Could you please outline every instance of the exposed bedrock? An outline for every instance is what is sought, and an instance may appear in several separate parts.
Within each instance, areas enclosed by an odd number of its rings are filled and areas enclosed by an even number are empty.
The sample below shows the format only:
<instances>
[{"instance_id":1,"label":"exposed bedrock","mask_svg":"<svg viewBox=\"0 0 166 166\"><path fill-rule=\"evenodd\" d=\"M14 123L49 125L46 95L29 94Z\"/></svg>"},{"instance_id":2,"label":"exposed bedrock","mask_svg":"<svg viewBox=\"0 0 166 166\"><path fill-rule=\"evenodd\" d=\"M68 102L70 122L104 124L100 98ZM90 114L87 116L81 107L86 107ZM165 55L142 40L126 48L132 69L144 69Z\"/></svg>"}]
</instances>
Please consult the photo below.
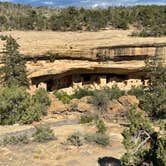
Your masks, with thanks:
<instances>
[{"instance_id":1,"label":"exposed bedrock","mask_svg":"<svg viewBox=\"0 0 166 166\"><path fill-rule=\"evenodd\" d=\"M36 62L38 63L31 62L27 62L27 66L28 76L30 78L55 75L57 76L55 77L59 77L72 74L83 73L102 73L123 74L138 74L143 70L145 63L144 65L144 61L131 61L115 62L111 61L105 62L96 62L84 60L57 60L53 62L41 61Z\"/></svg>"}]
</instances>

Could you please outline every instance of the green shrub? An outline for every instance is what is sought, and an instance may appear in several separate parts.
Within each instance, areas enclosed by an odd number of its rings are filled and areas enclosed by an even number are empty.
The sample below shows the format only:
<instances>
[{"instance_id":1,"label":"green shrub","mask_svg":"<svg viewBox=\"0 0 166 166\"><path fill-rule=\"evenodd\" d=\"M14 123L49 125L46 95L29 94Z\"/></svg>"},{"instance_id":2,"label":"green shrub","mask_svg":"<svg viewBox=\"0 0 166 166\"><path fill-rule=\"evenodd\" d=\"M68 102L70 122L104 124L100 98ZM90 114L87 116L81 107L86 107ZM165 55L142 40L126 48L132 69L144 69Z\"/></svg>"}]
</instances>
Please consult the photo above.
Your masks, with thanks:
<instances>
[{"instance_id":1,"label":"green shrub","mask_svg":"<svg viewBox=\"0 0 166 166\"><path fill-rule=\"evenodd\" d=\"M78 110L78 106L77 103L70 103L69 107L70 111L75 112L79 111Z\"/></svg>"},{"instance_id":2,"label":"green shrub","mask_svg":"<svg viewBox=\"0 0 166 166\"><path fill-rule=\"evenodd\" d=\"M145 29L144 29L139 32L134 34L133 32L133 37L135 35L141 37L150 37L151 35L149 31Z\"/></svg>"},{"instance_id":3,"label":"green shrub","mask_svg":"<svg viewBox=\"0 0 166 166\"><path fill-rule=\"evenodd\" d=\"M48 102L46 103L47 100L43 98L45 96L44 95L40 97L39 92L37 92L37 95L35 95L32 97L28 94L24 88L20 87L4 87L0 89L0 124L4 124L3 125L7 124L11 125L10 124L20 123L27 124L34 122L32 121L38 121L41 119L42 115L44 115L47 109Z\"/></svg>"},{"instance_id":4,"label":"green shrub","mask_svg":"<svg viewBox=\"0 0 166 166\"><path fill-rule=\"evenodd\" d=\"M97 129L96 133L92 134L86 134L84 137L85 140L89 142L94 142L101 145L105 146L109 145L110 139L109 141L109 137L106 132L107 132L107 128L103 120L97 119L96 121L96 125Z\"/></svg>"},{"instance_id":5,"label":"green shrub","mask_svg":"<svg viewBox=\"0 0 166 166\"><path fill-rule=\"evenodd\" d=\"M93 134L86 134L85 136L85 140L89 142L93 142L103 146L105 146L109 145L110 141L110 139L108 135L100 133L95 133Z\"/></svg>"},{"instance_id":6,"label":"green shrub","mask_svg":"<svg viewBox=\"0 0 166 166\"><path fill-rule=\"evenodd\" d=\"M148 80L148 85L144 92L144 94L140 101L139 107L143 110L147 112L150 117L154 119L166 119L166 68L163 64L162 66L162 60L160 55L160 51L162 50L158 49L160 50L156 50L156 55L145 61L146 63L146 68Z\"/></svg>"},{"instance_id":7,"label":"green shrub","mask_svg":"<svg viewBox=\"0 0 166 166\"><path fill-rule=\"evenodd\" d=\"M93 122L94 118L93 116L86 115L82 115L80 119L80 123L82 124L89 123Z\"/></svg>"},{"instance_id":8,"label":"green shrub","mask_svg":"<svg viewBox=\"0 0 166 166\"><path fill-rule=\"evenodd\" d=\"M29 142L27 135L19 135L17 136L6 136L3 140L2 144L5 145L12 144L10 145L23 144L28 144Z\"/></svg>"},{"instance_id":9,"label":"green shrub","mask_svg":"<svg viewBox=\"0 0 166 166\"><path fill-rule=\"evenodd\" d=\"M111 88L104 88L102 91L108 95L109 99L109 100L118 99L120 97L125 95L125 91L121 90L120 89L116 84L115 86L114 86Z\"/></svg>"},{"instance_id":10,"label":"green shrub","mask_svg":"<svg viewBox=\"0 0 166 166\"><path fill-rule=\"evenodd\" d=\"M136 96L138 99L142 97L144 95L144 91L143 87L139 86L141 87L132 87L127 93L130 95Z\"/></svg>"},{"instance_id":11,"label":"green shrub","mask_svg":"<svg viewBox=\"0 0 166 166\"><path fill-rule=\"evenodd\" d=\"M54 94L57 98L65 104L69 104L71 99L73 98L65 92L61 91L55 91Z\"/></svg>"},{"instance_id":12,"label":"green shrub","mask_svg":"<svg viewBox=\"0 0 166 166\"><path fill-rule=\"evenodd\" d=\"M109 145L110 139L109 141L109 136L105 134L99 133L96 134L95 142L98 144L103 145L101 146L105 146Z\"/></svg>"},{"instance_id":13,"label":"green shrub","mask_svg":"<svg viewBox=\"0 0 166 166\"><path fill-rule=\"evenodd\" d=\"M135 107L131 108L128 113L129 123L130 121L129 127L124 129L122 133L123 137L123 142L122 142L125 148L126 152L123 156L121 160L123 166L130 166L128 165L136 166L144 164L150 166L166 166L166 143L165 130L163 127L163 131L160 129L155 131L154 128L154 122L153 122L148 118L150 117L145 116L145 112L141 111L137 112Z\"/></svg>"},{"instance_id":14,"label":"green shrub","mask_svg":"<svg viewBox=\"0 0 166 166\"><path fill-rule=\"evenodd\" d=\"M42 88L40 88L40 89L36 91L36 93L32 96L34 97L32 97L35 102L40 102L38 103L43 104L47 106L50 106L51 102L48 96L48 94L46 90Z\"/></svg>"},{"instance_id":15,"label":"green shrub","mask_svg":"<svg viewBox=\"0 0 166 166\"><path fill-rule=\"evenodd\" d=\"M109 98L107 94L103 91L95 91L94 94L94 98L93 96L92 102L97 108L98 110L102 112L107 111L107 109L109 102Z\"/></svg>"},{"instance_id":16,"label":"green shrub","mask_svg":"<svg viewBox=\"0 0 166 166\"><path fill-rule=\"evenodd\" d=\"M79 88L79 89L75 91L76 92L72 95L72 99L73 98L81 99L82 97L89 96L93 96L94 94L95 93L91 90L86 89L82 88Z\"/></svg>"},{"instance_id":17,"label":"green shrub","mask_svg":"<svg viewBox=\"0 0 166 166\"><path fill-rule=\"evenodd\" d=\"M79 146L83 145L83 140L82 135L78 132L76 132L74 133L68 137L67 141L73 145L75 146Z\"/></svg>"},{"instance_id":18,"label":"green shrub","mask_svg":"<svg viewBox=\"0 0 166 166\"><path fill-rule=\"evenodd\" d=\"M35 102L31 100L28 107L26 111L22 113L22 118L21 116L20 123L23 124L30 124L34 121L40 121L43 114L43 109L46 109L42 107L44 106L42 105L41 104L37 102L35 104Z\"/></svg>"},{"instance_id":19,"label":"green shrub","mask_svg":"<svg viewBox=\"0 0 166 166\"><path fill-rule=\"evenodd\" d=\"M5 87L0 89L0 124L12 124L17 123L21 120L22 116L22 114L26 111L29 106L30 98L29 94L26 92L24 88L14 87Z\"/></svg>"},{"instance_id":20,"label":"green shrub","mask_svg":"<svg viewBox=\"0 0 166 166\"><path fill-rule=\"evenodd\" d=\"M98 130L97 133L101 133L102 134L106 133L107 129L107 128L103 120L99 120L96 122L96 126Z\"/></svg>"},{"instance_id":21,"label":"green shrub","mask_svg":"<svg viewBox=\"0 0 166 166\"><path fill-rule=\"evenodd\" d=\"M41 143L46 142L52 140L56 139L55 138L55 136L52 129L50 127L46 127L38 126L40 127L36 127L36 131L33 135L35 141L38 142L43 142Z\"/></svg>"},{"instance_id":22,"label":"green shrub","mask_svg":"<svg viewBox=\"0 0 166 166\"><path fill-rule=\"evenodd\" d=\"M36 92L32 97L32 98L34 101L34 103L39 103L39 105L41 105L42 110L41 111L43 115L47 115L47 110L49 105L50 107L51 102L48 96L48 94L46 90L42 88L40 88L40 89L36 91Z\"/></svg>"}]
</instances>

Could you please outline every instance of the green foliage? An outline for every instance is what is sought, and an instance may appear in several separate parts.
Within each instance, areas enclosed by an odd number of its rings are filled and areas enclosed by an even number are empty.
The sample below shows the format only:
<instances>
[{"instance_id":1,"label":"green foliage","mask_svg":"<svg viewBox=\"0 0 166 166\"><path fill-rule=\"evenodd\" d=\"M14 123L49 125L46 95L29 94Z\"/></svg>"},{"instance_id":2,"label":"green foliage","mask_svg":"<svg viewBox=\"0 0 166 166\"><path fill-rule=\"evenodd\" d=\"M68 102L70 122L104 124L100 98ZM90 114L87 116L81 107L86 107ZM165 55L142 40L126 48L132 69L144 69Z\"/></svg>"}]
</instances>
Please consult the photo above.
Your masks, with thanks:
<instances>
[{"instance_id":1,"label":"green foliage","mask_svg":"<svg viewBox=\"0 0 166 166\"><path fill-rule=\"evenodd\" d=\"M106 146L109 145L110 141L110 139L108 135L100 133L96 133L95 140L96 143L102 145L102 146Z\"/></svg>"},{"instance_id":2,"label":"green foliage","mask_svg":"<svg viewBox=\"0 0 166 166\"><path fill-rule=\"evenodd\" d=\"M124 130L122 134L124 138L123 143L127 152L126 152L122 158L122 166L138 166L142 165L155 166L166 166L166 139L165 135L166 131L166 127L165 123L166 115L166 70L165 66L162 66L161 58L159 53L161 48L156 49L156 56L147 60L146 62L146 66L147 78L149 79L148 83L148 87L145 87L143 95L140 98L140 105L143 110L148 114L145 115L144 111L136 112L135 108L129 110L129 120L130 124L129 127ZM154 125L150 119L157 120L161 121L163 124L159 124L160 129L156 130ZM149 117L146 116L149 115Z\"/></svg>"},{"instance_id":3,"label":"green foliage","mask_svg":"<svg viewBox=\"0 0 166 166\"><path fill-rule=\"evenodd\" d=\"M80 122L81 124L90 123L94 121L94 117L92 116L86 115L82 115L80 119Z\"/></svg>"},{"instance_id":4,"label":"green foliage","mask_svg":"<svg viewBox=\"0 0 166 166\"><path fill-rule=\"evenodd\" d=\"M105 134L107 130L107 128L104 122L104 121L99 119L96 123L96 126L98 130L97 129L97 133Z\"/></svg>"},{"instance_id":5,"label":"green foliage","mask_svg":"<svg viewBox=\"0 0 166 166\"><path fill-rule=\"evenodd\" d=\"M162 165L165 166L166 164L166 158L163 156L166 156L166 142L165 135L159 132L161 131L155 132L153 128L152 129L152 124L150 120L145 116L143 112L136 112L134 107L133 109L129 110L129 120L130 124L128 128L125 129L122 134L124 138L123 141L124 147L125 145L126 152L122 158L122 166L130 166L128 165L134 166L138 166L142 164L148 165L151 166L158 166Z\"/></svg>"},{"instance_id":6,"label":"green foliage","mask_svg":"<svg viewBox=\"0 0 166 166\"><path fill-rule=\"evenodd\" d=\"M54 94L57 98L65 104L69 104L71 102L69 101L75 98L80 99L83 97L88 96L93 96L93 91L91 91L87 89L79 88L81 89L76 90L73 95L68 95L66 92L62 91L55 91Z\"/></svg>"},{"instance_id":7,"label":"green foliage","mask_svg":"<svg viewBox=\"0 0 166 166\"><path fill-rule=\"evenodd\" d=\"M73 112L77 112L78 110L78 103L70 103L69 106L69 110Z\"/></svg>"},{"instance_id":8,"label":"green foliage","mask_svg":"<svg viewBox=\"0 0 166 166\"><path fill-rule=\"evenodd\" d=\"M155 119L158 118L166 118L166 78L166 67L164 66L162 66L160 57L157 55L152 58L154 59L149 59L146 63L146 69L148 74L147 76L149 79L148 84L148 88L145 89L144 95L140 103L140 107L148 113L149 115L150 116Z\"/></svg>"},{"instance_id":9,"label":"green foliage","mask_svg":"<svg viewBox=\"0 0 166 166\"><path fill-rule=\"evenodd\" d=\"M67 141L73 145L76 146L82 146L83 144L83 139L82 135L78 132L76 132L74 133L68 137Z\"/></svg>"},{"instance_id":10,"label":"green foliage","mask_svg":"<svg viewBox=\"0 0 166 166\"><path fill-rule=\"evenodd\" d=\"M36 131L33 135L35 141L38 142L42 142L40 143L51 141L49 140L54 140L55 138L55 136L53 131L50 127L46 127L38 126L40 127L36 127Z\"/></svg>"},{"instance_id":11,"label":"green foliage","mask_svg":"<svg viewBox=\"0 0 166 166\"><path fill-rule=\"evenodd\" d=\"M15 87L10 87L12 88L7 87L5 88L1 88L0 93L0 124L13 124L20 121L23 112L29 107L29 103L30 99L28 93L24 90L26 89Z\"/></svg>"},{"instance_id":12,"label":"green foliage","mask_svg":"<svg viewBox=\"0 0 166 166\"><path fill-rule=\"evenodd\" d=\"M125 93L125 92L120 90L117 86L115 86L110 89L111 88L106 88L99 90L90 90L81 88L75 91L73 95L69 95L65 92L61 91L58 91L54 92L54 95L65 104L69 104L71 100L75 98L80 99L83 97L88 96L92 96L92 99L88 101L93 104L97 107L97 109L101 111L101 112L106 111L110 100L116 99L124 95Z\"/></svg>"},{"instance_id":13,"label":"green foliage","mask_svg":"<svg viewBox=\"0 0 166 166\"><path fill-rule=\"evenodd\" d=\"M46 109L42 107L44 106L39 103L35 103L32 99L30 99L26 109L23 113L22 111L20 115L20 120L18 122L22 124L30 124L34 121L40 121L42 116L46 114L46 113L43 114L44 111L43 112L43 108L45 110Z\"/></svg>"},{"instance_id":14,"label":"green foliage","mask_svg":"<svg viewBox=\"0 0 166 166\"><path fill-rule=\"evenodd\" d=\"M85 140L89 142L94 142L100 145L105 146L109 145L110 141L110 139L108 135L106 134L99 133L96 133L92 134L86 134L85 136Z\"/></svg>"},{"instance_id":15,"label":"green foliage","mask_svg":"<svg viewBox=\"0 0 166 166\"><path fill-rule=\"evenodd\" d=\"M19 123L28 124L33 122L34 121L39 121L41 118L43 114L45 114L46 109L45 105L42 105L45 103L41 103L35 99L34 98L36 97L31 97L26 91L23 87L4 87L0 89L0 124L12 124ZM38 92L37 94L36 96L38 96Z\"/></svg>"},{"instance_id":16,"label":"green foliage","mask_svg":"<svg viewBox=\"0 0 166 166\"><path fill-rule=\"evenodd\" d=\"M96 106L98 110L102 112L107 111L107 109L109 101L109 97L108 97L107 93L106 93L103 91L95 91L94 94L92 101L92 103Z\"/></svg>"},{"instance_id":17,"label":"green foliage","mask_svg":"<svg viewBox=\"0 0 166 166\"><path fill-rule=\"evenodd\" d=\"M50 106L51 102L48 96L48 94L46 90L42 88L38 89L34 95L33 94L32 98L35 102L39 102L40 104L44 104L46 106Z\"/></svg>"},{"instance_id":18,"label":"green foliage","mask_svg":"<svg viewBox=\"0 0 166 166\"><path fill-rule=\"evenodd\" d=\"M57 58L58 60L58 54L53 54L49 52L47 52L47 55L51 63L52 62L54 62Z\"/></svg>"},{"instance_id":19,"label":"green foliage","mask_svg":"<svg viewBox=\"0 0 166 166\"><path fill-rule=\"evenodd\" d=\"M80 99L86 96L93 96L94 94L95 93L91 90L89 90L85 88L79 88L79 89L75 91L75 92L72 96L72 98L75 98Z\"/></svg>"},{"instance_id":20,"label":"green foliage","mask_svg":"<svg viewBox=\"0 0 166 166\"><path fill-rule=\"evenodd\" d=\"M49 100L48 94L46 90L42 88L38 89L34 95L33 94L32 98L34 102L35 103L39 103L40 106L41 104L42 110L43 111L41 111L43 115L47 115L47 110L51 103L50 98Z\"/></svg>"},{"instance_id":21,"label":"green foliage","mask_svg":"<svg viewBox=\"0 0 166 166\"><path fill-rule=\"evenodd\" d=\"M120 90L117 86L115 86L111 88L105 88L101 90L95 90L93 94L93 98L92 102L98 109L99 110L102 112L107 110L107 109L109 102L110 101L114 99L116 99L124 95L125 93L125 92Z\"/></svg>"},{"instance_id":22,"label":"green foliage","mask_svg":"<svg viewBox=\"0 0 166 166\"><path fill-rule=\"evenodd\" d=\"M107 132L107 128L103 120L97 118L95 119L94 119L96 123L97 130L96 133L92 134L86 134L84 137L85 140L89 142L94 142L100 145L105 146L109 145L110 141L108 134L105 132Z\"/></svg>"},{"instance_id":23,"label":"green foliage","mask_svg":"<svg viewBox=\"0 0 166 166\"><path fill-rule=\"evenodd\" d=\"M132 95L137 97L138 99L142 99L141 98L144 94L144 88L141 86L137 87L132 87L128 92L127 91L128 95Z\"/></svg>"},{"instance_id":24,"label":"green foliage","mask_svg":"<svg viewBox=\"0 0 166 166\"><path fill-rule=\"evenodd\" d=\"M50 29L48 30L65 31L76 31L80 30L97 31L105 27L111 26L115 28L128 29L129 25L135 26L140 31L134 35L144 36L142 37L153 36L161 36L166 35L166 24L165 20L166 16L165 10L166 6L165 5L159 6L155 5L126 7L110 7L102 9L89 9L72 7L64 8L58 9L60 8L53 8L55 9L44 7L34 7L16 4L8 3L4 3L0 2L0 29L5 30L10 30L14 29L21 30L45 30Z\"/></svg>"},{"instance_id":25,"label":"green foliage","mask_svg":"<svg viewBox=\"0 0 166 166\"><path fill-rule=\"evenodd\" d=\"M1 39L5 41L6 43L5 45L4 43L3 53L3 57L2 55L1 61L3 64L3 65L0 69L1 75L1 79L4 85L11 86L15 85L20 86L24 86L28 87L29 84L26 73L26 69L25 62L22 55L19 53L18 48L19 50L19 46L17 43L15 39L10 36L1 36Z\"/></svg>"},{"instance_id":26,"label":"green foliage","mask_svg":"<svg viewBox=\"0 0 166 166\"><path fill-rule=\"evenodd\" d=\"M65 104L69 104L71 99L72 99L72 96L68 95L66 92L60 91L55 91L54 94L57 98Z\"/></svg>"},{"instance_id":27,"label":"green foliage","mask_svg":"<svg viewBox=\"0 0 166 166\"><path fill-rule=\"evenodd\" d=\"M20 135L16 136L7 136L3 139L2 144L4 145L8 145L8 144L12 145L23 144L28 144L29 142L27 135Z\"/></svg>"},{"instance_id":28,"label":"green foliage","mask_svg":"<svg viewBox=\"0 0 166 166\"><path fill-rule=\"evenodd\" d=\"M120 89L119 87L115 85L116 86L114 86L111 88L105 88L104 87L103 92L107 94L109 98L109 100L118 99L120 97L125 95L125 91L121 90Z\"/></svg>"}]
</instances>

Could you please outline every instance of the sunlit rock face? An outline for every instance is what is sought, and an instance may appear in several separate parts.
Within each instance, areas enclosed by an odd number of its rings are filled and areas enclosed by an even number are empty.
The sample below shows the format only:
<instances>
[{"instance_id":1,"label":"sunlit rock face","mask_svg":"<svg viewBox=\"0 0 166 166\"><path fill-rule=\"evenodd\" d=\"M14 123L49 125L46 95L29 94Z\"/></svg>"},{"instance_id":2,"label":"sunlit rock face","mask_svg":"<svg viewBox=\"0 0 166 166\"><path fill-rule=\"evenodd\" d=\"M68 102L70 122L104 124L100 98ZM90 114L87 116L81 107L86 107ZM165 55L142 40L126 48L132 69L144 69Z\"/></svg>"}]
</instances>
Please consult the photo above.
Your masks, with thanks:
<instances>
[{"instance_id":1,"label":"sunlit rock face","mask_svg":"<svg viewBox=\"0 0 166 166\"><path fill-rule=\"evenodd\" d=\"M50 91L62 89L69 93L76 89L81 88L99 89L106 86L111 88L112 86L117 85L120 89L127 90L131 89L131 87L135 87L147 84L147 79L145 76L144 68L145 66L144 60L148 57L158 55L162 60L164 65L166 61L166 44L153 44L151 45L145 44L143 45L125 45L109 47L101 47L95 48L87 53L90 55L85 54L85 56L78 54L78 56L74 55L73 56L74 52L70 52L70 55L66 54L62 55L50 61L50 57L45 58L41 57L36 58L35 61L32 59L27 59L27 68L28 76L30 80L33 89L42 87Z\"/></svg>"}]
</instances>

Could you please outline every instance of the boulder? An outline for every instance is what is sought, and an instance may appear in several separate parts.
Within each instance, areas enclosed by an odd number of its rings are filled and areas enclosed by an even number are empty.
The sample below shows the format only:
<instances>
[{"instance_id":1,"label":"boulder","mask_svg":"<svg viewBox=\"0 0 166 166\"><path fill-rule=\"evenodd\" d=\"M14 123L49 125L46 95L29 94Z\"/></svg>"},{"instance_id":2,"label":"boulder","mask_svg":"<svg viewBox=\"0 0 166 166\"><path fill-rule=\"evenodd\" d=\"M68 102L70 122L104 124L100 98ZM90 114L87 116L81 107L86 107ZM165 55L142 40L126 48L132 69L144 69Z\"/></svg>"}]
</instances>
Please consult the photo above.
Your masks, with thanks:
<instances>
[{"instance_id":1,"label":"boulder","mask_svg":"<svg viewBox=\"0 0 166 166\"><path fill-rule=\"evenodd\" d=\"M111 101L110 102L106 113L103 115L104 119L109 120L113 120L120 121L118 120L123 120L127 121L126 120L127 111L134 105L138 106L139 102L139 100L134 96L123 96L119 98L115 100L115 99ZM141 109L137 108L138 111Z\"/></svg>"},{"instance_id":2,"label":"boulder","mask_svg":"<svg viewBox=\"0 0 166 166\"><path fill-rule=\"evenodd\" d=\"M83 113L83 112L87 112L93 110L94 108L94 106L88 102L92 99L91 98L90 96L85 96L87 97L84 97L80 99L74 99L72 100L70 105L74 105L77 106L77 111Z\"/></svg>"},{"instance_id":3,"label":"boulder","mask_svg":"<svg viewBox=\"0 0 166 166\"><path fill-rule=\"evenodd\" d=\"M66 105L61 102L63 101L58 100L53 94L49 94L49 97L51 101L51 105L48 110L49 112L55 114L59 114L65 112L67 110L67 106Z\"/></svg>"},{"instance_id":4,"label":"boulder","mask_svg":"<svg viewBox=\"0 0 166 166\"><path fill-rule=\"evenodd\" d=\"M139 104L139 100L134 96L123 96L121 97L116 100L112 100L109 104L108 112L111 113L118 113L125 112L130 109L133 105L137 105Z\"/></svg>"}]
</instances>

